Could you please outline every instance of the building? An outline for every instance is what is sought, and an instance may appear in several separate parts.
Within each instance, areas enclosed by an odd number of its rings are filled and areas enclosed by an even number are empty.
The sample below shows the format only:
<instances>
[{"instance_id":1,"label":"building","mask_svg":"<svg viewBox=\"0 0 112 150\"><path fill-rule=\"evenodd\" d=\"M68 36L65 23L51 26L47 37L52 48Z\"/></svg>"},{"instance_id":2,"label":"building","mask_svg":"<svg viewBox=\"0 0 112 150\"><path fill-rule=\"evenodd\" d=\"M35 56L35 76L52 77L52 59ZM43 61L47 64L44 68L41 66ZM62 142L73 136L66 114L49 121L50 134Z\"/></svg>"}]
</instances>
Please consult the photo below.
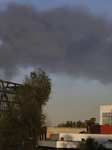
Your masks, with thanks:
<instances>
[{"instance_id":1,"label":"building","mask_svg":"<svg viewBox=\"0 0 112 150\"><path fill-rule=\"evenodd\" d=\"M42 140L39 140L38 144L39 150L43 149L44 150L55 149L53 150L72 149L78 149L78 146L81 141L85 141L89 137L94 139L99 144L101 144L105 146L108 150L112 150L112 105L101 105L100 108L100 125L90 121L91 120L86 120L87 124L87 129L85 128L80 128L56 127L43 127L43 130L41 136L43 138L39 138ZM86 134L82 132L83 131L87 132L86 133Z\"/></svg>"},{"instance_id":2,"label":"building","mask_svg":"<svg viewBox=\"0 0 112 150\"><path fill-rule=\"evenodd\" d=\"M20 84L15 83L6 81L4 81L0 79L0 118L2 118L4 113L6 110L7 105L11 104L13 105L17 104L13 101L14 95L17 91L17 90L20 85Z\"/></svg>"},{"instance_id":3,"label":"building","mask_svg":"<svg viewBox=\"0 0 112 150\"><path fill-rule=\"evenodd\" d=\"M93 125L89 126L89 133L92 134L112 134L112 125Z\"/></svg>"},{"instance_id":4,"label":"building","mask_svg":"<svg viewBox=\"0 0 112 150\"><path fill-rule=\"evenodd\" d=\"M100 105L100 125L112 125L112 105Z\"/></svg>"},{"instance_id":5,"label":"building","mask_svg":"<svg viewBox=\"0 0 112 150\"><path fill-rule=\"evenodd\" d=\"M51 136L52 135L60 133L77 133L75 134L82 132L86 133L87 132L87 128L83 128L69 127L63 127L49 126L45 126L47 127L42 127L41 135L40 139L45 140L49 140Z\"/></svg>"},{"instance_id":6,"label":"building","mask_svg":"<svg viewBox=\"0 0 112 150\"><path fill-rule=\"evenodd\" d=\"M59 150L66 149L77 149L79 144L79 142L84 141L88 138L91 137L89 138L94 138L94 140L98 142L100 144L104 145L107 149L112 150L112 135L110 134L106 135L96 134L81 134L65 133L60 133L52 135L51 134L50 140L43 140L38 142L39 150L44 149L42 150L47 150L52 149L57 150L61 149Z\"/></svg>"}]
</instances>

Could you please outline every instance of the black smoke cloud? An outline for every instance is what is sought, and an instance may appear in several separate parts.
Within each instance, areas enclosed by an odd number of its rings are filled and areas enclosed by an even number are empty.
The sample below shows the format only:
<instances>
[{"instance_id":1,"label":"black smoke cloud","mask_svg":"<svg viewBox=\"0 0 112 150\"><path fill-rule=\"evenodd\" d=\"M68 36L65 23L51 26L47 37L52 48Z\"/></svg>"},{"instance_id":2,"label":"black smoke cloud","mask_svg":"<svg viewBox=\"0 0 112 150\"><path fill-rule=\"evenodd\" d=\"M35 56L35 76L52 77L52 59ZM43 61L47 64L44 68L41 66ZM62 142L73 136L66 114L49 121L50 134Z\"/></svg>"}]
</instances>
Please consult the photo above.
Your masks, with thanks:
<instances>
[{"instance_id":1,"label":"black smoke cloud","mask_svg":"<svg viewBox=\"0 0 112 150\"><path fill-rule=\"evenodd\" d=\"M40 66L45 69L52 73L64 73L77 78L84 76L91 79L96 79L102 82L107 83L112 82L112 21L107 16L99 14L95 15L93 14L87 9L83 7L68 7L66 6L45 11L39 11L30 5L21 5L10 3L5 10L0 10L0 67L1 73L3 70L3 77L6 79L10 79L18 72L18 67L23 68L33 67L37 68Z\"/></svg>"}]
</instances>

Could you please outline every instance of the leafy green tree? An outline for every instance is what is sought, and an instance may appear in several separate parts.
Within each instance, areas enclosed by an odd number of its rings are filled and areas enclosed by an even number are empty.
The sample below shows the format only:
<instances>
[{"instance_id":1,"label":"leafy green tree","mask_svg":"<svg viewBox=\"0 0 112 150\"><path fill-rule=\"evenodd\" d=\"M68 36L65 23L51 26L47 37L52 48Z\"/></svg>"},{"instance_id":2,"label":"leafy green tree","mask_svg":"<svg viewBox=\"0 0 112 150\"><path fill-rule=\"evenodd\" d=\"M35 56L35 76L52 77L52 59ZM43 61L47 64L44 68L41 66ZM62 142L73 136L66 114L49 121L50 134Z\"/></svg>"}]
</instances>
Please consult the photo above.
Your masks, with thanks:
<instances>
[{"instance_id":1,"label":"leafy green tree","mask_svg":"<svg viewBox=\"0 0 112 150\"><path fill-rule=\"evenodd\" d=\"M65 123L62 123L58 124L58 127L66 127L66 124Z\"/></svg>"},{"instance_id":2,"label":"leafy green tree","mask_svg":"<svg viewBox=\"0 0 112 150\"><path fill-rule=\"evenodd\" d=\"M72 127L72 121L67 121L66 123L66 127Z\"/></svg>"},{"instance_id":3,"label":"leafy green tree","mask_svg":"<svg viewBox=\"0 0 112 150\"><path fill-rule=\"evenodd\" d=\"M39 67L38 71L31 72L29 77L27 76L26 75L22 86L19 87L18 91L15 96L14 101L19 104L14 106L15 107L9 106L9 107L0 124L0 134L1 132L0 139L1 143L0 141L1 150L7 150L5 149L12 150L19 149L21 146L23 150L35 150L39 135L41 131L41 127L45 124L45 120L46 116L43 113L43 108L47 103L49 101L51 90L52 84L51 80L47 74L40 68Z\"/></svg>"},{"instance_id":4,"label":"leafy green tree","mask_svg":"<svg viewBox=\"0 0 112 150\"><path fill-rule=\"evenodd\" d=\"M78 146L78 150L87 150L84 142L82 141L81 141Z\"/></svg>"},{"instance_id":5,"label":"leafy green tree","mask_svg":"<svg viewBox=\"0 0 112 150\"><path fill-rule=\"evenodd\" d=\"M82 127L82 122L79 120L77 123L77 127Z\"/></svg>"},{"instance_id":6,"label":"leafy green tree","mask_svg":"<svg viewBox=\"0 0 112 150\"><path fill-rule=\"evenodd\" d=\"M92 138L88 137L90 138L85 139L87 140L85 141L80 142L78 146L78 150L106 150L105 146L101 144L97 144L99 143L97 142Z\"/></svg>"},{"instance_id":7,"label":"leafy green tree","mask_svg":"<svg viewBox=\"0 0 112 150\"><path fill-rule=\"evenodd\" d=\"M58 124L58 127L76 127L76 123L71 121L66 121L66 123L62 123Z\"/></svg>"},{"instance_id":8,"label":"leafy green tree","mask_svg":"<svg viewBox=\"0 0 112 150\"><path fill-rule=\"evenodd\" d=\"M79 120L78 122L73 121L75 122L71 121L66 121L66 123L61 123L57 125L60 127L76 127L80 128L81 127L86 128L87 126L87 124L86 123Z\"/></svg>"},{"instance_id":9,"label":"leafy green tree","mask_svg":"<svg viewBox=\"0 0 112 150\"><path fill-rule=\"evenodd\" d=\"M88 150L90 150L98 148L98 143L92 138L87 138L85 145Z\"/></svg>"},{"instance_id":10,"label":"leafy green tree","mask_svg":"<svg viewBox=\"0 0 112 150\"><path fill-rule=\"evenodd\" d=\"M75 121L72 123L73 127L76 127L76 122Z\"/></svg>"},{"instance_id":11,"label":"leafy green tree","mask_svg":"<svg viewBox=\"0 0 112 150\"><path fill-rule=\"evenodd\" d=\"M28 140L29 135L24 125L22 124L21 119L22 118L18 117L19 115L19 113L16 108L15 108L11 106L8 109L6 114L4 114L4 116L2 120L0 122L0 150L14 150L20 148L25 140ZM27 150L27 148L25 149Z\"/></svg>"}]
</instances>

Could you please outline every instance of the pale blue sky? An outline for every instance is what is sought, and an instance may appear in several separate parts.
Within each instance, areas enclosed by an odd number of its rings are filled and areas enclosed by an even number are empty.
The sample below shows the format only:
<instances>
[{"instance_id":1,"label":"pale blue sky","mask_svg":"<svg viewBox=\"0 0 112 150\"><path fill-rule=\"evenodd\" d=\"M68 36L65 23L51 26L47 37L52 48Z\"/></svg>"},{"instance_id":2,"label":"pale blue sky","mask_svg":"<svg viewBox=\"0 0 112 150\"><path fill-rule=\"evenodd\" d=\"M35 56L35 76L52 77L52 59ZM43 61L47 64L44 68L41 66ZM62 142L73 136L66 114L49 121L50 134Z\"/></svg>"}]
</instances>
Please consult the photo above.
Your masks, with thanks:
<instances>
[{"instance_id":1,"label":"pale blue sky","mask_svg":"<svg viewBox=\"0 0 112 150\"><path fill-rule=\"evenodd\" d=\"M47 71L50 76L52 80L53 84L55 84L52 90L54 94L50 95L52 96L52 100L49 101L47 107L46 106L45 111L48 115L48 116L52 123L52 125L56 125L60 123L65 122L68 120L75 121L80 121L78 120L84 121L92 116L94 116L97 118L97 122L99 122L99 111L100 105L105 104L112 104L112 84L108 82L104 84L99 81L99 77L98 79L91 78L89 79L85 77L80 77L78 78L74 76L70 76L69 73L61 73L55 74L54 72L50 73ZM75 6L79 5L85 7L94 14L96 15L100 13L100 14L107 15L111 21L112 17L112 0L59 0L25 0L19 1L21 0L16 0L16 2L25 4L28 3L35 5L35 7L39 9L40 10L47 10L52 9L56 7L60 7L64 5L68 5ZM13 77L12 81L21 83L24 78L25 74L30 74L28 73L34 69L29 64L29 68L21 68L18 72L17 70L18 76ZM10 0L1 0L0 3L2 8L5 8L7 2L13 2ZM38 64L36 68L40 67ZM6 64L8 63L6 60ZM3 74L1 77L3 78ZM15 0L12 1L15 2Z\"/></svg>"}]
</instances>

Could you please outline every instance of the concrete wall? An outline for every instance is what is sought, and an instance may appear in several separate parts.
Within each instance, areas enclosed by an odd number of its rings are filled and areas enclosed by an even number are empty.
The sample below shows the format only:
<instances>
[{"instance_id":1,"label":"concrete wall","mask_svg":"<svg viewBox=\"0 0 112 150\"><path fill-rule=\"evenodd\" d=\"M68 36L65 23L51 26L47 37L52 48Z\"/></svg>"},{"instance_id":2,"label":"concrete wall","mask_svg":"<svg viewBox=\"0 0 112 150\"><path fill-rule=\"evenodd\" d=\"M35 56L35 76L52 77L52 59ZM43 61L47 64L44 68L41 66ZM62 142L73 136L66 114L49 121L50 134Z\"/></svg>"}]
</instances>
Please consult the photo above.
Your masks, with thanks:
<instances>
[{"instance_id":1,"label":"concrete wall","mask_svg":"<svg viewBox=\"0 0 112 150\"><path fill-rule=\"evenodd\" d=\"M79 143L79 142L74 141L76 142L74 142L62 141L57 141L57 148L77 148Z\"/></svg>"},{"instance_id":2,"label":"concrete wall","mask_svg":"<svg viewBox=\"0 0 112 150\"><path fill-rule=\"evenodd\" d=\"M53 133L50 137L50 140L56 141L59 140L59 134L54 134L53 136Z\"/></svg>"},{"instance_id":3,"label":"concrete wall","mask_svg":"<svg viewBox=\"0 0 112 150\"><path fill-rule=\"evenodd\" d=\"M88 132L87 131L87 129L85 128L81 128L67 127L57 127L49 126L51 127L47 127L47 138L51 138L49 137L53 134L64 133L78 133L82 131Z\"/></svg>"},{"instance_id":4,"label":"concrete wall","mask_svg":"<svg viewBox=\"0 0 112 150\"><path fill-rule=\"evenodd\" d=\"M38 141L38 146L49 147L56 148L57 146L56 147L57 143L56 141L45 141L41 140L43 141Z\"/></svg>"},{"instance_id":5,"label":"concrete wall","mask_svg":"<svg viewBox=\"0 0 112 150\"><path fill-rule=\"evenodd\" d=\"M80 142L75 142L61 141L38 141L38 145L43 147L47 147L58 148L77 148L77 147L79 143Z\"/></svg>"},{"instance_id":6,"label":"concrete wall","mask_svg":"<svg viewBox=\"0 0 112 150\"><path fill-rule=\"evenodd\" d=\"M100 105L100 125L102 125L102 113L103 113L110 112L108 113L112 112L112 105Z\"/></svg>"},{"instance_id":7,"label":"concrete wall","mask_svg":"<svg viewBox=\"0 0 112 150\"><path fill-rule=\"evenodd\" d=\"M73 134L67 133L69 134L64 133L60 133L58 134L56 135L58 136L52 135L50 140L60 140L61 142L61 138L64 138L65 141L82 141L82 139L86 139L85 140L89 137L93 138L97 141L106 141L104 142L111 140L112 140L112 135L110 134L107 135L103 134ZM52 137L54 136L54 138Z\"/></svg>"},{"instance_id":8,"label":"concrete wall","mask_svg":"<svg viewBox=\"0 0 112 150\"><path fill-rule=\"evenodd\" d=\"M79 142L77 141L71 141L73 142L65 141L38 141L38 145L40 148L41 150L41 145L43 150L45 146L48 150L49 150L50 147L50 149L53 148L55 149L56 148L63 148L61 149L66 148L74 148L74 149L78 147ZM112 149L112 142L102 142L104 141L100 142L100 141L97 143L102 144L105 146L107 147L105 148Z\"/></svg>"}]
</instances>

